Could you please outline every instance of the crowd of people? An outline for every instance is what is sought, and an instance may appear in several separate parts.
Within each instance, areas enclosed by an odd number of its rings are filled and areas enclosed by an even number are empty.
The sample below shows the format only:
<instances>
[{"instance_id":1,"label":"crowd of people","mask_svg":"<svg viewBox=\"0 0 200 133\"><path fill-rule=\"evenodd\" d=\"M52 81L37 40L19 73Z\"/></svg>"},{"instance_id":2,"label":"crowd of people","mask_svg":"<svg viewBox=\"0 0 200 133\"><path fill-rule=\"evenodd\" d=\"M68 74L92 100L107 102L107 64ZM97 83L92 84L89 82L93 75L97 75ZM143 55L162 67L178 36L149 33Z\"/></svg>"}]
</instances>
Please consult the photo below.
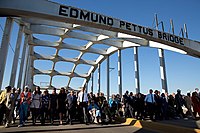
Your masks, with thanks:
<instances>
[{"instance_id":1,"label":"crowd of people","mask_svg":"<svg viewBox=\"0 0 200 133\"><path fill-rule=\"evenodd\" d=\"M149 90L149 94L145 95L140 93L136 94L126 91L123 96L118 95L112 95L110 99L105 98L103 93L97 93L96 95L91 92L87 94L83 86L79 92L71 90L70 91L64 88L61 88L59 93L56 92L56 88L55 87L50 95L48 89L41 91L39 86L35 87L34 92L26 85L23 90L19 88L15 89L10 86L7 86L4 91L1 92L0 97L0 125L5 124L5 127L9 127L11 123L12 124L16 123L17 118L19 118L19 123L18 127L23 127L30 117L32 120L32 124L35 125L39 121L43 125L48 122L48 123L55 124L56 121L59 121L59 124L74 124L75 121L79 121L86 124L94 123L101 124L108 124L113 122L119 117L127 118L146 119L156 120L173 119L189 118L196 119L198 113L200 117L200 94L197 87L193 93L188 92L186 96L182 95L180 89L178 89L176 94L172 94L168 96L167 92L162 94L157 90L153 91L152 89Z\"/></svg>"}]
</instances>

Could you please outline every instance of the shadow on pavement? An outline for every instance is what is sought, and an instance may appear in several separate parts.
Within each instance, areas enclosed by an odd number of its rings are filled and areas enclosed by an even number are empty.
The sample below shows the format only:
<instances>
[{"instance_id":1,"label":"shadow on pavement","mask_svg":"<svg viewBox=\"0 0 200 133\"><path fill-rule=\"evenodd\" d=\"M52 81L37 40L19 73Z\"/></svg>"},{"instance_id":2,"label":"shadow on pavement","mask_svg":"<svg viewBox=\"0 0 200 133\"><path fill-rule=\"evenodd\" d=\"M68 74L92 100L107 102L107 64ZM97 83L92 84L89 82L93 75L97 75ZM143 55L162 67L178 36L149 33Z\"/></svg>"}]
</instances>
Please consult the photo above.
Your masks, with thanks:
<instances>
[{"instance_id":1,"label":"shadow on pavement","mask_svg":"<svg viewBox=\"0 0 200 133\"><path fill-rule=\"evenodd\" d=\"M55 128L53 129L51 128L50 130L48 127L45 129L36 129L36 127L41 127L40 125L36 126L35 125L32 131L31 128L32 127L34 126L27 126L30 127L28 130L23 129L25 130L22 129L25 127L20 128L17 132L16 130L8 131L8 130L0 133L25 133L30 132L28 133L33 132L51 132L64 131L77 130L75 131L86 129L88 130L91 129L107 128L120 127L127 127L130 125L125 125L119 124L121 125L102 125L96 126L84 125L84 127L81 125L79 125L83 127L76 127L72 128L74 127L67 128L67 125L65 128L65 125L60 126L61 128L56 127L56 130ZM20 130L21 129L23 130Z\"/></svg>"}]
</instances>

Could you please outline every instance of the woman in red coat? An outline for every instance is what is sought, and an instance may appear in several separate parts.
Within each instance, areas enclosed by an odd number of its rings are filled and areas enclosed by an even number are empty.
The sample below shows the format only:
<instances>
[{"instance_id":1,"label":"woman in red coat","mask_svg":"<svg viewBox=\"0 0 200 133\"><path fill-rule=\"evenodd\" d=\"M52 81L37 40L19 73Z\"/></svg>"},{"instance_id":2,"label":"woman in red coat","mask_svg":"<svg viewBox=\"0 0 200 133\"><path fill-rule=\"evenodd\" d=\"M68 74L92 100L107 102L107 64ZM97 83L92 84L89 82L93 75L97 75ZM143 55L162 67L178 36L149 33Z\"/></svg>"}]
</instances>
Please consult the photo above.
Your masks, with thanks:
<instances>
[{"instance_id":1,"label":"woman in red coat","mask_svg":"<svg viewBox=\"0 0 200 133\"><path fill-rule=\"evenodd\" d=\"M194 112L194 116L196 117L197 112L200 117L200 102L197 92L193 92L192 95L193 108Z\"/></svg>"}]
</instances>

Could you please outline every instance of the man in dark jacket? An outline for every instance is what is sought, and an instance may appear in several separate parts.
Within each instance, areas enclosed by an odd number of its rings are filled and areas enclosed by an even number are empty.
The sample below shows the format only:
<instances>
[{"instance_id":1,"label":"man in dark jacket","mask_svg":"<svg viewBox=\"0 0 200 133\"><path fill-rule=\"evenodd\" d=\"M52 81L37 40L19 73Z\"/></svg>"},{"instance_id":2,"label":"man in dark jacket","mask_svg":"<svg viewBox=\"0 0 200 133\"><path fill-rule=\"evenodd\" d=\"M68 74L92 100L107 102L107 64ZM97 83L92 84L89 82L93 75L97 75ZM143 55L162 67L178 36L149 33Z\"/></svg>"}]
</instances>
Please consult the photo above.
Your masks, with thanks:
<instances>
[{"instance_id":1,"label":"man in dark jacket","mask_svg":"<svg viewBox=\"0 0 200 133\"><path fill-rule=\"evenodd\" d=\"M184 115L182 107L184 103L184 102L183 98L181 94L181 90L179 88L177 91L177 95L176 93L175 98L176 110L178 117L179 115L182 119L184 116Z\"/></svg>"},{"instance_id":2,"label":"man in dark jacket","mask_svg":"<svg viewBox=\"0 0 200 133\"><path fill-rule=\"evenodd\" d=\"M130 96L129 100L130 98L129 103L129 110L131 118L134 118L135 116L135 102L136 100L135 95L134 97L132 92L130 92Z\"/></svg>"},{"instance_id":3,"label":"man in dark jacket","mask_svg":"<svg viewBox=\"0 0 200 133\"><path fill-rule=\"evenodd\" d=\"M77 99L75 95L74 96L74 92L73 89L70 93L70 94L67 95L67 101L68 107L67 105L68 109L68 119L71 126L72 124L72 120L75 116L77 101Z\"/></svg>"},{"instance_id":4,"label":"man in dark jacket","mask_svg":"<svg viewBox=\"0 0 200 133\"><path fill-rule=\"evenodd\" d=\"M155 106L154 112L155 110L155 119L160 120L161 118L161 100L160 96L157 89L156 91L155 89L154 96L155 101L155 105L154 108Z\"/></svg>"},{"instance_id":5,"label":"man in dark jacket","mask_svg":"<svg viewBox=\"0 0 200 133\"><path fill-rule=\"evenodd\" d=\"M123 103L125 107L124 108L125 113L125 117L130 117L129 107L130 103L129 105L130 101L129 93L127 90L126 92L123 96Z\"/></svg>"}]
</instances>

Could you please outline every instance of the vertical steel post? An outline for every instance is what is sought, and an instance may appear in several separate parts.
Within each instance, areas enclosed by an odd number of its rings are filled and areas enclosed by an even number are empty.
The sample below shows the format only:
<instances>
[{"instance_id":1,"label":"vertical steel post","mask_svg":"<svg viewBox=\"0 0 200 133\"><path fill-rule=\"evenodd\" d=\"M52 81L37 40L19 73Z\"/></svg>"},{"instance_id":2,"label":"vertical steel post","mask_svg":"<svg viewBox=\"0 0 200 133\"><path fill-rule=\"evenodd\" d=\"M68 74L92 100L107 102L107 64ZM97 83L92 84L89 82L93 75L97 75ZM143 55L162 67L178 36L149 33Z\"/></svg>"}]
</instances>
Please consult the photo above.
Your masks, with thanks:
<instances>
[{"instance_id":1,"label":"vertical steel post","mask_svg":"<svg viewBox=\"0 0 200 133\"><path fill-rule=\"evenodd\" d=\"M97 83L98 89L98 93L100 93L100 79L101 75L100 70L100 64L98 64L98 85Z\"/></svg>"},{"instance_id":2,"label":"vertical steel post","mask_svg":"<svg viewBox=\"0 0 200 133\"><path fill-rule=\"evenodd\" d=\"M91 83L92 81L91 86L91 91L93 94L94 88L94 73L92 71L91 76L91 81L92 79Z\"/></svg>"},{"instance_id":3,"label":"vertical steel post","mask_svg":"<svg viewBox=\"0 0 200 133\"><path fill-rule=\"evenodd\" d=\"M134 63L135 77L135 82L136 94L139 93L140 93L140 81L139 72L139 68L138 53L138 47L135 47L133 48L134 52Z\"/></svg>"},{"instance_id":4,"label":"vertical steel post","mask_svg":"<svg viewBox=\"0 0 200 133\"><path fill-rule=\"evenodd\" d=\"M174 20L170 19L170 23L172 31L173 35L174 33L174 26L173 21Z\"/></svg>"},{"instance_id":5,"label":"vertical steel post","mask_svg":"<svg viewBox=\"0 0 200 133\"><path fill-rule=\"evenodd\" d=\"M184 39L184 32L182 27L181 29L181 34Z\"/></svg>"},{"instance_id":6,"label":"vertical steel post","mask_svg":"<svg viewBox=\"0 0 200 133\"><path fill-rule=\"evenodd\" d=\"M27 64L25 68L25 74L23 83L26 85L30 83L28 83L30 78L30 76L29 78L30 74L30 65L31 61L30 63L31 58L29 56L27 61L26 65Z\"/></svg>"},{"instance_id":7,"label":"vertical steel post","mask_svg":"<svg viewBox=\"0 0 200 133\"><path fill-rule=\"evenodd\" d=\"M28 43L28 34L25 34L24 44L23 47L21 60L19 74L17 87L19 88L20 86L20 88L23 87L22 84L22 77L24 69L24 63L27 49Z\"/></svg>"},{"instance_id":8,"label":"vertical steel post","mask_svg":"<svg viewBox=\"0 0 200 133\"><path fill-rule=\"evenodd\" d=\"M28 78L29 76L30 78L30 80L28 79L29 82L28 82L30 86L30 87L33 91L34 87L33 89L34 85L33 83L34 69L34 65L33 67L34 63L33 56L34 53L33 46L30 45L30 54L29 52L30 56L29 54L30 58L30 68L29 72L30 70Z\"/></svg>"},{"instance_id":9,"label":"vertical steel post","mask_svg":"<svg viewBox=\"0 0 200 133\"><path fill-rule=\"evenodd\" d=\"M27 53L26 64L24 77L23 84L25 85L29 85L30 89L34 90L33 89L33 87L32 89L33 85L33 67L34 69L33 64L34 60L32 58L34 53L33 48L33 46L31 45L29 45L29 52Z\"/></svg>"},{"instance_id":10,"label":"vertical steel post","mask_svg":"<svg viewBox=\"0 0 200 133\"><path fill-rule=\"evenodd\" d=\"M24 26L20 24L19 27L18 35L15 49L14 57L12 67L10 81L10 86L13 87L14 87L15 83L16 75L18 66L19 58L20 50L22 39L24 28Z\"/></svg>"},{"instance_id":11,"label":"vertical steel post","mask_svg":"<svg viewBox=\"0 0 200 133\"><path fill-rule=\"evenodd\" d=\"M12 32L13 20L12 18L8 18L7 17L6 22L3 34L1 46L0 57L0 89L1 91L4 74L5 68L7 57L9 45L11 33Z\"/></svg>"},{"instance_id":12,"label":"vertical steel post","mask_svg":"<svg viewBox=\"0 0 200 133\"><path fill-rule=\"evenodd\" d=\"M163 93L168 92L167 84L166 71L165 63L164 50L159 48L158 51L160 63L160 71L161 77L162 87L162 91ZM156 26L157 31L158 29L158 22L157 13L155 16ZM162 23L162 30L164 30L164 26ZM171 20L170 19L170 23L173 24L173 21ZM172 25L172 30L174 33L174 28Z\"/></svg>"},{"instance_id":13,"label":"vertical steel post","mask_svg":"<svg viewBox=\"0 0 200 133\"><path fill-rule=\"evenodd\" d=\"M87 79L84 87L85 87L85 92L88 93L88 82Z\"/></svg>"},{"instance_id":14,"label":"vertical steel post","mask_svg":"<svg viewBox=\"0 0 200 133\"><path fill-rule=\"evenodd\" d=\"M109 69L110 71L110 66L109 61L110 63L109 59L110 61L109 56L108 54L107 61L107 100L109 100L110 92L110 72Z\"/></svg>"},{"instance_id":15,"label":"vertical steel post","mask_svg":"<svg viewBox=\"0 0 200 133\"><path fill-rule=\"evenodd\" d=\"M188 38L188 36L187 27L185 23L184 25L184 31L186 35L186 38Z\"/></svg>"},{"instance_id":16,"label":"vertical steel post","mask_svg":"<svg viewBox=\"0 0 200 133\"><path fill-rule=\"evenodd\" d=\"M28 75L27 71L28 73L27 69L32 69L30 68L29 67L29 56L31 47L27 44L27 47L25 55L25 57L24 61L25 59L24 66L22 73L22 77L21 84L22 87L27 85L26 83L25 85L25 80L27 77L27 73ZM33 89L30 87L30 86L29 84L29 88Z\"/></svg>"},{"instance_id":17,"label":"vertical steel post","mask_svg":"<svg viewBox=\"0 0 200 133\"><path fill-rule=\"evenodd\" d=\"M120 96L122 96L122 71L121 58L121 51L119 48L118 53L118 87Z\"/></svg>"},{"instance_id":18,"label":"vertical steel post","mask_svg":"<svg viewBox=\"0 0 200 133\"><path fill-rule=\"evenodd\" d=\"M167 83L166 72L165 61L164 57L165 59L164 54L164 50L162 49L158 49L160 62L160 69L161 77L162 87L162 91L163 93L167 92L168 93Z\"/></svg>"}]
</instances>

